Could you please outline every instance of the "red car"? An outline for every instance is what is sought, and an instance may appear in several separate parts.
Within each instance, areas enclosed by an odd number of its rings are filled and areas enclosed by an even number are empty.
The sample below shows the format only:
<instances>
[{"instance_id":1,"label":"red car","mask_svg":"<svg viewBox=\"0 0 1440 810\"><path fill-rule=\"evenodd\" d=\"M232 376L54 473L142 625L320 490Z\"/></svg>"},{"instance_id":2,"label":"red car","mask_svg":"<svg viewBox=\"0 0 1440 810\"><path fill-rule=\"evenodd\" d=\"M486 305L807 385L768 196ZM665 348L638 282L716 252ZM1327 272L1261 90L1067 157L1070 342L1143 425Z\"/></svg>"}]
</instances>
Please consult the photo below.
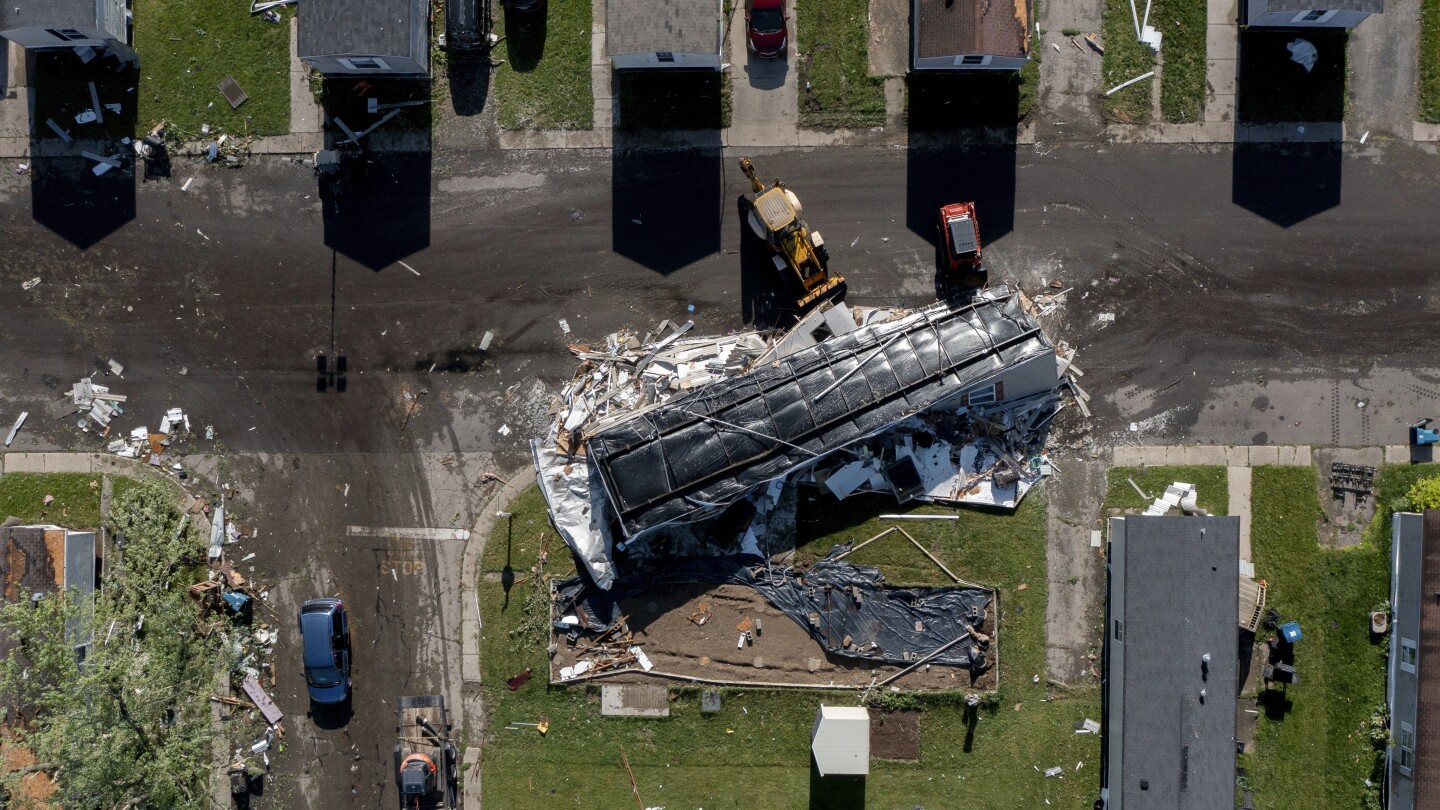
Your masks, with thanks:
<instances>
[{"instance_id":1,"label":"red car","mask_svg":"<svg viewBox=\"0 0 1440 810\"><path fill-rule=\"evenodd\" d=\"M772 58L782 56L785 52L788 43L787 32L788 16L785 12L784 5L785 0L747 0L746 7L747 40L750 51L760 58Z\"/></svg>"},{"instance_id":2,"label":"red car","mask_svg":"<svg viewBox=\"0 0 1440 810\"><path fill-rule=\"evenodd\" d=\"M981 263L981 241L973 202L961 202L943 206L940 210L939 225L947 269L953 271L984 272Z\"/></svg>"}]
</instances>

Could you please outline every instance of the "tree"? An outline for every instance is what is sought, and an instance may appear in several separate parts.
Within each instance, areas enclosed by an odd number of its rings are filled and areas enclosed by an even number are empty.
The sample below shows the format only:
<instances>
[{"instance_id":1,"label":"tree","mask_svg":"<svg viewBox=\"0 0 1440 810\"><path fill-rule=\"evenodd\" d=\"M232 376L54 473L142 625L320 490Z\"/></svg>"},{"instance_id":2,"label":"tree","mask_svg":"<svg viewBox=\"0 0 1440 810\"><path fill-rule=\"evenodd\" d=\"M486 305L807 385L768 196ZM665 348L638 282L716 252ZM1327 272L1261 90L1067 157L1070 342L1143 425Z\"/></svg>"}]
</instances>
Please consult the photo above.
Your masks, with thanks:
<instances>
[{"instance_id":1,"label":"tree","mask_svg":"<svg viewBox=\"0 0 1440 810\"><path fill-rule=\"evenodd\" d=\"M1440 476L1434 476L1416 481L1407 493L1410 509L1418 511L1440 508Z\"/></svg>"},{"instance_id":2,"label":"tree","mask_svg":"<svg viewBox=\"0 0 1440 810\"><path fill-rule=\"evenodd\" d=\"M30 749L38 759L53 764L52 774L66 808L207 807L214 731L207 699L222 662L218 637L202 638L195 632L194 609L185 592L185 584L199 578L194 569L203 548L194 531L182 531L174 492L153 480L119 496L112 510L112 527L125 538L91 604L85 604L74 594L54 593L32 604L29 600L0 607L0 631L20 643L0 664L0 704L17 708L25 721L18 724L18 743ZM79 621L94 641L81 661L66 621ZM6 773L3 780L11 784L20 774Z\"/></svg>"}]
</instances>

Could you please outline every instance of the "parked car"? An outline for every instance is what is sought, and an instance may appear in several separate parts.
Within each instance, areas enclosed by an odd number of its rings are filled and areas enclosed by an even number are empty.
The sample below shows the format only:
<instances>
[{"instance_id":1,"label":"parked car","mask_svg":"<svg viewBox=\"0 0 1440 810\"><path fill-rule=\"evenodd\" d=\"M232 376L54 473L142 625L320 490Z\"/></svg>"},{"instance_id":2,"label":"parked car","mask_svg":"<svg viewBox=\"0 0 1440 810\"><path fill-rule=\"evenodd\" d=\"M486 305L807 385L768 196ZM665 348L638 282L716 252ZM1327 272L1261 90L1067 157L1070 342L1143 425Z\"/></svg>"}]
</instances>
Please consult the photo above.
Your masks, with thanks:
<instances>
[{"instance_id":1,"label":"parked car","mask_svg":"<svg viewBox=\"0 0 1440 810\"><path fill-rule=\"evenodd\" d=\"M301 607L298 620L302 640L304 672L310 698L313 703L328 705L342 703L350 697L351 650L346 610L340 600L327 598L307 601Z\"/></svg>"},{"instance_id":2,"label":"parked car","mask_svg":"<svg viewBox=\"0 0 1440 810\"><path fill-rule=\"evenodd\" d=\"M750 51L760 58L773 58L784 55L788 43L787 30L788 16L785 12L784 6L785 0L747 0L746 9L747 40Z\"/></svg>"}]
</instances>

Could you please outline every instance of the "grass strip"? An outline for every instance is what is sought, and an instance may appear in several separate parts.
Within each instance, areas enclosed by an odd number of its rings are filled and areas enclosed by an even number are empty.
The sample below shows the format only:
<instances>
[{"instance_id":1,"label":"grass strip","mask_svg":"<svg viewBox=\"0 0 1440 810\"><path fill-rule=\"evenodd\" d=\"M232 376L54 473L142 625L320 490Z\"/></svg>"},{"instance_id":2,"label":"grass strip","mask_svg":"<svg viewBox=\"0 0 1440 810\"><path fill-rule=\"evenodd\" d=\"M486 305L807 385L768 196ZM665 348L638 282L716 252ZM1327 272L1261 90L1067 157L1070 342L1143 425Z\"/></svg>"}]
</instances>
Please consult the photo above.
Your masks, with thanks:
<instances>
[{"instance_id":1,"label":"grass strip","mask_svg":"<svg viewBox=\"0 0 1440 810\"><path fill-rule=\"evenodd\" d=\"M886 692L882 708L919 710L920 760L873 762L861 796L838 797L810 774L809 730L819 703L853 705L855 692L811 693L756 689L723 689L724 709L717 715L700 714L698 689L672 688L671 715L663 719L601 718L598 687L550 688L545 683L544 639L534 631L545 602L528 596L529 582L514 584L507 596L503 582L484 581L479 585L483 626L481 657L489 722L483 766L485 800L509 807L627 807L633 802L618 750L623 744L646 806L742 807L761 797L766 808L958 806L991 807L1088 807L1093 798L1100 739L1073 733L1076 721L1100 716L1099 690L1093 684L1059 692L1045 685L1046 542L1043 492L1032 493L1013 515L961 511L958 521L908 521L903 526L958 575L1002 589L1000 695L973 716L967 715L959 691L922 696ZM897 510L892 498L853 497L842 502L802 493L798 516L798 560L814 560L838 543L866 539L893 524L876 516ZM522 578L537 557L543 540L551 551L549 569L568 568L545 518L543 501L533 487L505 508L515 517L496 526L481 562L487 572L501 572L508 563ZM893 583L941 583L944 575L901 536L892 536L858 551L855 562L881 565ZM509 721L534 722L544 714L551 728L543 738L532 729L504 730ZM512 693L504 682L528 667L536 675ZM1036 769L1063 766L1067 779L1046 779ZM926 506L919 512L950 511Z\"/></svg>"},{"instance_id":2,"label":"grass strip","mask_svg":"<svg viewBox=\"0 0 1440 810\"><path fill-rule=\"evenodd\" d=\"M1197 505L1214 516L1228 514L1228 474L1225 466L1155 466L1151 467L1114 467L1109 472L1108 490L1105 500L1105 506L1124 510L1141 509L1150 506L1154 499L1162 496L1169 485L1176 482L1192 483L1197 487ZM1149 500L1141 497L1129 483L1131 479L1150 496Z\"/></svg>"},{"instance_id":3,"label":"grass strip","mask_svg":"<svg viewBox=\"0 0 1440 810\"><path fill-rule=\"evenodd\" d=\"M1104 54L1102 58L1102 92L1155 69L1154 53L1149 47L1138 41L1130 0L1106 0L1103 29ZM1151 81L1141 81L1105 98L1104 107L1105 118L1108 123L1129 124L1145 124L1151 120L1153 90Z\"/></svg>"},{"instance_id":4,"label":"grass strip","mask_svg":"<svg viewBox=\"0 0 1440 810\"><path fill-rule=\"evenodd\" d=\"M1155 0L1149 23L1163 32L1160 106L1162 117L1168 123L1193 123L1202 120L1206 93L1207 43L1207 12L1205 3L1194 0Z\"/></svg>"},{"instance_id":5,"label":"grass strip","mask_svg":"<svg viewBox=\"0 0 1440 810\"><path fill-rule=\"evenodd\" d=\"M541 12L506 14L496 22L503 26L503 39L493 52L494 59L504 60L493 75L493 92L499 125L508 129L540 129L585 130L593 127L593 99L590 67L592 17L590 0L550 0Z\"/></svg>"},{"instance_id":6,"label":"grass strip","mask_svg":"<svg viewBox=\"0 0 1440 810\"><path fill-rule=\"evenodd\" d=\"M884 80L868 74L868 0L796 0L796 20L799 108L800 125L815 128L854 128L884 125L885 120Z\"/></svg>"},{"instance_id":7,"label":"grass strip","mask_svg":"<svg viewBox=\"0 0 1440 810\"><path fill-rule=\"evenodd\" d=\"M1417 115L1422 122L1440 123L1440 0L1421 0L1421 22L1419 36L1419 98Z\"/></svg>"},{"instance_id":8,"label":"grass strip","mask_svg":"<svg viewBox=\"0 0 1440 810\"><path fill-rule=\"evenodd\" d=\"M1240 759L1258 806L1311 808L1318 810L1379 807L1378 787L1383 759L1370 734L1370 717L1385 699L1385 642L1370 639L1367 615L1389 598L1389 501L1409 487L1410 469L1386 467L1380 475L1376 502L1381 508L1360 545L1341 550L1318 545L1317 522L1323 519L1314 467L1255 467L1252 490L1252 539L1257 575L1269 584L1268 604L1288 620L1299 622L1305 637L1295 645L1295 664L1302 682L1261 694L1255 750Z\"/></svg>"},{"instance_id":9,"label":"grass strip","mask_svg":"<svg viewBox=\"0 0 1440 810\"><path fill-rule=\"evenodd\" d=\"M281 22L273 25L250 13L245 2L216 3L211 0L134 0L135 48L142 62L138 92L139 128L145 132L162 120L181 131L198 137L203 124L209 124L213 133L280 135L290 131L289 63L290 8L280 8ZM227 75L231 74L249 99L233 110L216 87Z\"/></svg>"}]
</instances>

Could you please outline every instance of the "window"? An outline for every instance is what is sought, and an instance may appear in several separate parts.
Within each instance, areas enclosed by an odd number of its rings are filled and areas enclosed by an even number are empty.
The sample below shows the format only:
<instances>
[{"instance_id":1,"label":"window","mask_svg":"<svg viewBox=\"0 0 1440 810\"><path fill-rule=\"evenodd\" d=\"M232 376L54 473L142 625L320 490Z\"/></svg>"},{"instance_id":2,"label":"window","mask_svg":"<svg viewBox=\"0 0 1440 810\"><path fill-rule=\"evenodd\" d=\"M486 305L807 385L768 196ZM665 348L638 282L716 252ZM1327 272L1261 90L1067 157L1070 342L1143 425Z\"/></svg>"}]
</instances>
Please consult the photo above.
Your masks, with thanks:
<instances>
[{"instance_id":1,"label":"window","mask_svg":"<svg viewBox=\"0 0 1440 810\"><path fill-rule=\"evenodd\" d=\"M1124 642L1124 622L1118 619L1113 621L1113 636L1116 641Z\"/></svg>"},{"instance_id":2,"label":"window","mask_svg":"<svg viewBox=\"0 0 1440 810\"><path fill-rule=\"evenodd\" d=\"M349 58L338 58L338 61L346 68L352 70L389 70L388 64L383 59L376 57L351 57Z\"/></svg>"},{"instance_id":3,"label":"window","mask_svg":"<svg viewBox=\"0 0 1440 810\"><path fill-rule=\"evenodd\" d=\"M966 66L970 67L979 66L985 66L989 64L992 56L977 54L957 56L954 61L954 65L958 67Z\"/></svg>"},{"instance_id":4,"label":"window","mask_svg":"<svg viewBox=\"0 0 1440 810\"><path fill-rule=\"evenodd\" d=\"M1292 23L1303 23L1322 24L1334 17L1337 12L1336 10L1313 9L1299 13L1292 19Z\"/></svg>"},{"instance_id":5,"label":"window","mask_svg":"<svg viewBox=\"0 0 1440 810\"><path fill-rule=\"evenodd\" d=\"M674 63L676 60L673 52L656 52L656 61L662 63Z\"/></svg>"},{"instance_id":6,"label":"window","mask_svg":"<svg viewBox=\"0 0 1440 810\"><path fill-rule=\"evenodd\" d=\"M1400 643L1400 664L1402 671L1414 674L1417 672L1418 658L1418 652L1417 645L1415 640L1402 637Z\"/></svg>"},{"instance_id":7,"label":"window","mask_svg":"<svg viewBox=\"0 0 1440 810\"><path fill-rule=\"evenodd\" d=\"M1399 767L1408 773L1414 769L1414 728L1412 724L1403 721L1400 725L1399 740Z\"/></svg>"},{"instance_id":8,"label":"window","mask_svg":"<svg viewBox=\"0 0 1440 810\"><path fill-rule=\"evenodd\" d=\"M72 41L90 39L86 35L77 29L66 28L60 29L46 29L48 33L64 41Z\"/></svg>"},{"instance_id":9,"label":"window","mask_svg":"<svg viewBox=\"0 0 1440 810\"><path fill-rule=\"evenodd\" d=\"M991 385L972 391L961 398L961 405L984 405L994 403L1002 400L1004 396L1003 387L1003 382L997 382Z\"/></svg>"}]
</instances>

